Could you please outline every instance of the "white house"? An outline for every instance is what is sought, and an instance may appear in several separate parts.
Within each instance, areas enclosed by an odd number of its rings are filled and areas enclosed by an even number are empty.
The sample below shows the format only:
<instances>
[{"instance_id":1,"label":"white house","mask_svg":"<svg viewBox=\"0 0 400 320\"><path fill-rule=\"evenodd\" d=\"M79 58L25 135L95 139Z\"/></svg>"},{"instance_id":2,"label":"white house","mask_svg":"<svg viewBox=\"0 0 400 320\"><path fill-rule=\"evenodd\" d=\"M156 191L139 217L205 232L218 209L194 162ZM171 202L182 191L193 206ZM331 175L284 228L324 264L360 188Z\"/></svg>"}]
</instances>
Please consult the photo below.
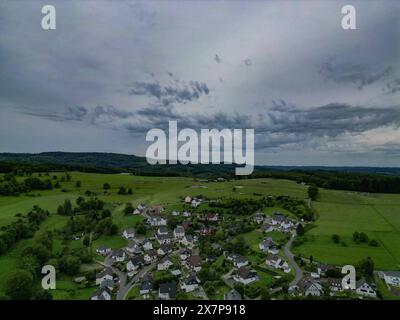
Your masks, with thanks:
<instances>
[{"instance_id":1,"label":"white house","mask_svg":"<svg viewBox=\"0 0 400 320\"><path fill-rule=\"evenodd\" d=\"M376 298L376 291L370 284L365 281L365 279L362 279L356 282L356 293L359 295L372 298Z\"/></svg>"},{"instance_id":2,"label":"white house","mask_svg":"<svg viewBox=\"0 0 400 320\"><path fill-rule=\"evenodd\" d=\"M111 290L109 288L105 287L104 288L100 288L91 298L91 300L111 300L112 294Z\"/></svg>"},{"instance_id":3,"label":"white house","mask_svg":"<svg viewBox=\"0 0 400 320\"><path fill-rule=\"evenodd\" d=\"M105 269L97 274L96 275L96 285L100 285L104 280L113 280L113 272L111 268L105 268Z\"/></svg>"},{"instance_id":4,"label":"white house","mask_svg":"<svg viewBox=\"0 0 400 320\"><path fill-rule=\"evenodd\" d=\"M132 274L132 273L136 273L139 269L143 267L144 263L144 256L142 255L138 256L136 256L130 259L127 264L126 267L127 271Z\"/></svg>"},{"instance_id":5,"label":"white house","mask_svg":"<svg viewBox=\"0 0 400 320\"><path fill-rule=\"evenodd\" d=\"M234 280L243 284L246 285L259 280L259 278L256 272L250 270L245 267L240 267L237 271L237 272L234 276Z\"/></svg>"},{"instance_id":6,"label":"white house","mask_svg":"<svg viewBox=\"0 0 400 320\"><path fill-rule=\"evenodd\" d=\"M109 254L111 252L111 248L110 248L106 246L100 246L100 247L96 249L96 251L98 254L105 255Z\"/></svg>"},{"instance_id":7,"label":"white house","mask_svg":"<svg viewBox=\"0 0 400 320\"><path fill-rule=\"evenodd\" d=\"M175 210L173 211L172 211L171 215L174 216L179 216L180 214L181 213Z\"/></svg>"},{"instance_id":8,"label":"white house","mask_svg":"<svg viewBox=\"0 0 400 320\"><path fill-rule=\"evenodd\" d=\"M178 226L174 229L173 233L175 238L183 238L185 235L185 231L183 227L184 226Z\"/></svg>"},{"instance_id":9,"label":"white house","mask_svg":"<svg viewBox=\"0 0 400 320\"><path fill-rule=\"evenodd\" d=\"M168 270L173 264L173 263L169 257L167 256L166 255L157 265L157 270L161 271L164 270Z\"/></svg>"},{"instance_id":10,"label":"white house","mask_svg":"<svg viewBox=\"0 0 400 320\"><path fill-rule=\"evenodd\" d=\"M277 254L279 251L278 247L277 246L272 239L273 238L267 238L260 242L259 245L260 250L266 252L273 254Z\"/></svg>"},{"instance_id":11,"label":"white house","mask_svg":"<svg viewBox=\"0 0 400 320\"><path fill-rule=\"evenodd\" d=\"M198 289L200 281L197 277L196 274L190 274L187 278L182 281L181 285L181 289L186 292L191 292L197 289Z\"/></svg>"},{"instance_id":12,"label":"white house","mask_svg":"<svg viewBox=\"0 0 400 320\"><path fill-rule=\"evenodd\" d=\"M158 250L157 249L157 254L161 256L165 255L173 251L173 247L172 246L167 244L163 244L163 246L162 244Z\"/></svg>"},{"instance_id":13,"label":"white house","mask_svg":"<svg viewBox=\"0 0 400 320\"><path fill-rule=\"evenodd\" d=\"M185 217L190 217L191 216L191 212L187 211L184 211L182 215Z\"/></svg>"},{"instance_id":14,"label":"white house","mask_svg":"<svg viewBox=\"0 0 400 320\"><path fill-rule=\"evenodd\" d=\"M285 273L289 273L291 270L287 262L277 255L273 254L269 254L266 259L266 264L274 268L283 270Z\"/></svg>"},{"instance_id":15,"label":"white house","mask_svg":"<svg viewBox=\"0 0 400 320\"><path fill-rule=\"evenodd\" d=\"M256 213L253 217L253 222L257 224L259 224L263 223L264 219L264 215L261 213Z\"/></svg>"},{"instance_id":16,"label":"white house","mask_svg":"<svg viewBox=\"0 0 400 320\"><path fill-rule=\"evenodd\" d=\"M191 205L193 208L197 208L201 203L201 200L199 199L192 199L191 204Z\"/></svg>"},{"instance_id":17,"label":"white house","mask_svg":"<svg viewBox=\"0 0 400 320\"><path fill-rule=\"evenodd\" d=\"M125 239L130 240L134 239L135 235L135 233L134 229L130 228L125 230L124 230L122 235Z\"/></svg>"},{"instance_id":18,"label":"white house","mask_svg":"<svg viewBox=\"0 0 400 320\"><path fill-rule=\"evenodd\" d=\"M157 233L155 237L156 237L157 242L161 245L164 244L168 244L172 243L173 239L173 237L172 232L170 232L166 234L161 234L161 235Z\"/></svg>"},{"instance_id":19,"label":"white house","mask_svg":"<svg viewBox=\"0 0 400 320\"><path fill-rule=\"evenodd\" d=\"M148 219L148 223L152 226L166 226L167 224L167 219L165 217L159 216L153 216Z\"/></svg>"},{"instance_id":20,"label":"white house","mask_svg":"<svg viewBox=\"0 0 400 320\"><path fill-rule=\"evenodd\" d=\"M323 289L322 285L318 282L316 280L307 278L302 278L298 285L300 291L300 295L307 296L321 296L323 293Z\"/></svg>"},{"instance_id":21,"label":"white house","mask_svg":"<svg viewBox=\"0 0 400 320\"><path fill-rule=\"evenodd\" d=\"M157 259L157 252L154 250L148 250L144 255L144 262L147 264L149 264Z\"/></svg>"},{"instance_id":22,"label":"white house","mask_svg":"<svg viewBox=\"0 0 400 320\"><path fill-rule=\"evenodd\" d=\"M392 286L400 286L400 271L384 271L383 274L383 278L386 284Z\"/></svg>"},{"instance_id":23,"label":"white house","mask_svg":"<svg viewBox=\"0 0 400 320\"><path fill-rule=\"evenodd\" d=\"M185 235L180 241L181 244L188 247L192 247L194 244L194 238L190 235Z\"/></svg>"},{"instance_id":24,"label":"white house","mask_svg":"<svg viewBox=\"0 0 400 320\"><path fill-rule=\"evenodd\" d=\"M231 254L229 255L228 255L227 259L233 263L233 264L236 268L240 268L245 266L248 265L248 260L244 257L240 255L236 254Z\"/></svg>"},{"instance_id":25,"label":"white house","mask_svg":"<svg viewBox=\"0 0 400 320\"><path fill-rule=\"evenodd\" d=\"M136 209L133 211L133 215L138 215L142 212L138 209Z\"/></svg>"},{"instance_id":26,"label":"white house","mask_svg":"<svg viewBox=\"0 0 400 320\"><path fill-rule=\"evenodd\" d=\"M180 257L180 258L182 261L187 259L192 253L192 251L190 249L184 248L182 249L181 249L179 253Z\"/></svg>"},{"instance_id":27,"label":"white house","mask_svg":"<svg viewBox=\"0 0 400 320\"><path fill-rule=\"evenodd\" d=\"M185 203L191 203L192 199L190 196L186 196L184 200Z\"/></svg>"},{"instance_id":28,"label":"white house","mask_svg":"<svg viewBox=\"0 0 400 320\"><path fill-rule=\"evenodd\" d=\"M133 241L131 241L126 248L126 250L129 254L133 254L137 253L141 251L141 248L139 244Z\"/></svg>"},{"instance_id":29,"label":"white house","mask_svg":"<svg viewBox=\"0 0 400 320\"><path fill-rule=\"evenodd\" d=\"M113 251L112 255L111 256L112 259L116 262L122 262L124 261L126 256L124 250L120 249Z\"/></svg>"},{"instance_id":30,"label":"white house","mask_svg":"<svg viewBox=\"0 0 400 320\"><path fill-rule=\"evenodd\" d=\"M152 250L153 248L152 242L148 239L144 239L142 243L142 245L143 249L147 251L148 250Z\"/></svg>"}]
</instances>

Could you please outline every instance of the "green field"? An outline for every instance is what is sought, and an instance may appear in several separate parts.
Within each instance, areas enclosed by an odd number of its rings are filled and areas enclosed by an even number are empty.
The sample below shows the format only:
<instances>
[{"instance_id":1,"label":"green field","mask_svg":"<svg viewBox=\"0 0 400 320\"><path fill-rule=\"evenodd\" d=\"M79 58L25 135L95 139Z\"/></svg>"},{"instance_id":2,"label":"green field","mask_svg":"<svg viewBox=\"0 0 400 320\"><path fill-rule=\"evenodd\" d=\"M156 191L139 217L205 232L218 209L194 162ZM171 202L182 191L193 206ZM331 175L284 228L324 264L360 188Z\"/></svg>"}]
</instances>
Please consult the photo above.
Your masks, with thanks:
<instances>
[{"instance_id":1,"label":"green field","mask_svg":"<svg viewBox=\"0 0 400 320\"><path fill-rule=\"evenodd\" d=\"M73 172L71 182L62 182L61 189L34 192L34 196L0 197L0 227L8 224L14 220L17 213L26 213L36 204L52 213L42 225L40 231L63 228L68 218L55 213L57 206L67 199L75 200L79 196L84 195L86 189L97 193L98 197L106 202L113 214L113 219L121 231L125 228L134 226L144 217L140 216L125 216L122 211L126 202L132 202L134 206L140 203L165 205L169 211L175 208L180 209L182 197L187 195L214 198L233 197L248 198L272 195L287 195L301 199L307 198L307 188L292 181L268 179L247 179L235 181L215 182L208 182L182 177L146 177L117 174L94 174ZM318 261L335 264L353 264L368 256L372 257L377 269L400 270L400 195L366 194L344 191L320 190L320 198L311 204L317 212L318 218L314 227L305 234L306 242L293 250L307 257L311 255ZM22 240L11 250L0 257L0 295L10 272L15 269L19 252L33 240ZM72 281L64 280L54 297L73 299L88 298L94 290L76 288ZM373 247L366 244L357 244L352 241L353 231L365 231L371 239L379 241L379 247ZM102 237L94 242L94 247L104 244L116 249L127 244L119 235L112 237ZM264 235L256 231L244 235L245 242L255 250L258 250L258 242ZM133 195L117 195L119 185L133 189ZM336 244L331 240L332 234L338 234L346 245ZM80 241L71 240L67 245L71 247L82 245ZM102 187L105 182L110 183L111 189L105 194ZM280 208L266 208L265 213L271 213L276 210L288 213ZM83 184L79 189L74 186L78 179ZM60 248L66 244L56 243L56 249ZM277 235L270 234L275 240L279 240Z\"/></svg>"},{"instance_id":2,"label":"green field","mask_svg":"<svg viewBox=\"0 0 400 320\"><path fill-rule=\"evenodd\" d=\"M395 270L400 268L400 195L366 194L353 192L326 190L322 190L319 200L313 203L313 207L317 210L319 217L314 228L307 233L307 241L295 250L307 257L311 255L318 260L334 264L353 264L367 256L373 258L376 268L382 270ZM356 231L366 233L370 239L376 239L379 243L379 247L372 247L367 244L356 244L352 239L352 234ZM332 234L338 234L347 246L333 243L331 239Z\"/></svg>"}]
</instances>

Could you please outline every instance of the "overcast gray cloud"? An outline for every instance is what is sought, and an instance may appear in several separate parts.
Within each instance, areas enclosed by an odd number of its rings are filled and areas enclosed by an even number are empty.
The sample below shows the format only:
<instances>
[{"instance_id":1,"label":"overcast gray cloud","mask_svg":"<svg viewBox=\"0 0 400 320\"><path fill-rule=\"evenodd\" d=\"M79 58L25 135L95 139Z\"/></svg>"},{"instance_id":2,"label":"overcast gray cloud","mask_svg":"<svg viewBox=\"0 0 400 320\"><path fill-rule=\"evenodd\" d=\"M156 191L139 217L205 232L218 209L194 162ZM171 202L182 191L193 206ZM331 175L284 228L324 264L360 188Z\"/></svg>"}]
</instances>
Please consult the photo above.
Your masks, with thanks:
<instances>
[{"instance_id":1,"label":"overcast gray cloud","mask_svg":"<svg viewBox=\"0 0 400 320\"><path fill-rule=\"evenodd\" d=\"M198 100L201 95L208 95L210 91L205 83L201 83L197 81L189 81L187 84L185 81L175 80L172 85L168 85L164 86L157 82L135 82L129 92L130 95L144 95L149 97L154 98L163 105L166 106L171 104L180 103L184 104L188 102ZM172 73L167 73L171 76L173 76Z\"/></svg>"},{"instance_id":2,"label":"overcast gray cloud","mask_svg":"<svg viewBox=\"0 0 400 320\"><path fill-rule=\"evenodd\" d=\"M270 164L391 165L400 163L399 103L400 87L400 46L399 3L395 1L353 1L357 11L357 30L343 30L340 24L342 1L327 1L317 4L305 1L198 1L117 1L52 1L57 9L57 30L46 32L40 29L41 9L45 1L7 1L0 2L0 147L0 151L36 152L50 150L108 151L143 154L146 148L145 133L154 127L166 128L169 120L178 120L179 128L254 128L256 133L257 162Z\"/></svg>"}]
</instances>

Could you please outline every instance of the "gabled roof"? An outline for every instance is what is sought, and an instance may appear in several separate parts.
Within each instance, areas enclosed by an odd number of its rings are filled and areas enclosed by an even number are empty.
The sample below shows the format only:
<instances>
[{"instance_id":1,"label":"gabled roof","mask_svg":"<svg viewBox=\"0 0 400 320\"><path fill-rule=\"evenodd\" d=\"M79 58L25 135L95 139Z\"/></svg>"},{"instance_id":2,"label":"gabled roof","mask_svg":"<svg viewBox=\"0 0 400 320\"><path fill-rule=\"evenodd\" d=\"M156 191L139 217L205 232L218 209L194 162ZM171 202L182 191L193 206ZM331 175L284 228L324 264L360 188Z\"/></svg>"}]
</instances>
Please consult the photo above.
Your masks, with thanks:
<instances>
[{"instance_id":1,"label":"gabled roof","mask_svg":"<svg viewBox=\"0 0 400 320\"><path fill-rule=\"evenodd\" d=\"M142 255L137 255L139 256L135 256L130 259L130 262L134 265L139 265L144 264L144 256Z\"/></svg>"},{"instance_id":2,"label":"gabled roof","mask_svg":"<svg viewBox=\"0 0 400 320\"><path fill-rule=\"evenodd\" d=\"M142 281L140 287L141 292L142 290L152 290L153 288L153 281L148 279L146 279Z\"/></svg>"},{"instance_id":3,"label":"gabled roof","mask_svg":"<svg viewBox=\"0 0 400 320\"><path fill-rule=\"evenodd\" d=\"M256 274L256 272L252 271L245 267L240 267L237 272L237 274L240 278L245 279L251 278L255 276Z\"/></svg>"},{"instance_id":4,"label":"gabled roof","mask_svg":"<svg viewBox=\"0 0 400 320\"><path fill-rule=\"evenodd\" d=\"M169 261L170 262L172 263L172 261L170 257L168 256L166 256L160 260L158 264L163 264Z\"/></svg>"},{"instance_id":5,"label":"gabled roof","mask_svg":"<svg viewBox=\"0 0 400 320\"><path fill-rule=\"evenodd\" d=\"M113 276L113 274L114 274L112 269L110 268L106 268L100 272L96 274L96 278L101 278L107 275Z\"/></svg>"},{"instance_id":6,"label":"gabled roof","mask_svg":"<svg viewBox=\"0 0 400 320\"><path fill-rule=\"evenodd\" d=\"M193 255L189 257L188 256L187 263L190 265L194 267L196 267L200 266L201 262L201 260L200 256L196 255Z\"/></svg>"},{"instance_id":7,"label":"gabled roof","mask_svg":"<svg viewBox=\"0 0 400 320\"><path fill-rule=\"evenodd\" d=\"M174 230L175 233L184 233L185 231L186 230L182 227L184 226L177 226Z\"/></svg>"},{"instance_id":8,"label":"gabled roof","mask_svg":"<svg viewBox=\"0 0 400 320\"><path fill-rule=\"evenodd\" d=\"M177 288L175 283L174 282L171 282L167 283L163 283L159 285L159 292L162 294L169 294L170 298L174 298L176 294Z\"/></svg>"}]
</instances>

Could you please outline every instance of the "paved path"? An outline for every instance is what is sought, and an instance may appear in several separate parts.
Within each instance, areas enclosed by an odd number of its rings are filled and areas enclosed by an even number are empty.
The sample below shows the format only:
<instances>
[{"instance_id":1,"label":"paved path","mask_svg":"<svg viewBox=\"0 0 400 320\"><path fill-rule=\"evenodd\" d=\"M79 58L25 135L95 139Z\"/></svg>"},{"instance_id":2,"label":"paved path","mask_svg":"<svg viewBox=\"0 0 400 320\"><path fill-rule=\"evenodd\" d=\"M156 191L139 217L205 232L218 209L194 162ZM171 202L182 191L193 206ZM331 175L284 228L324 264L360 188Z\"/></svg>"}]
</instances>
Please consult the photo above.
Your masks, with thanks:
<instances>
[{"instance_id":1,"label":"paved path","mask_svg":"<svg viewBox=\"0 0 400 320\"><path fill-rule=\"evenodd\" d=\"M291 238L286 244L283 248L283 251L285 255L288 260L288 262L295 271L295 278L293 279L289 285L290 287L293 286L297 285L300 280L301 280L303 276L303 272L302 270L295 261L293 253L290 251L294 240L296 238L296 234L293 234Z\"/></svg>"}]
</instances>

